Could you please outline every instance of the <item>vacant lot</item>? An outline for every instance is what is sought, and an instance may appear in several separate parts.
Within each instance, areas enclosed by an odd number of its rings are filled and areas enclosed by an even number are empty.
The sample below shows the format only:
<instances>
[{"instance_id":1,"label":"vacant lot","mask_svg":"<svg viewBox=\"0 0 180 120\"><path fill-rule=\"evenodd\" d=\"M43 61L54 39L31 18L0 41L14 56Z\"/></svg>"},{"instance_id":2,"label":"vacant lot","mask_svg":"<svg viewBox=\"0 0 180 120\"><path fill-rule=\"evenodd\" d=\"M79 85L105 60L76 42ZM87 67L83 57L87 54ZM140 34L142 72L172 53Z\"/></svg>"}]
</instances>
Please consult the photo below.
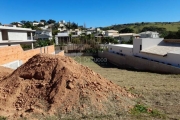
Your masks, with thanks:
<instances>
[{"instance_id":1,"label":"vacant lot","mask_svg":"<svg viewBox=\"0 0 180 120\"><path fill-rule=\"evenodd\" d=\"M96 63L92 61L93 57L75 57L74 59L80 63L86 66L87 66L104 77L114 82L120 86L125 88L131 92L139 95L141 96L136 99L137 102L156 110L165 117L161 118L162 119L166 119L179 120L180 116L180 75L174 75L160 74L144 72L139 72L137 71L118 68L115 66L107 62ZM130 115L130 119L133 116L134 119L159 119L159 118L147 115L143 113L143 114Z\"/></svg>"}]
</instances>

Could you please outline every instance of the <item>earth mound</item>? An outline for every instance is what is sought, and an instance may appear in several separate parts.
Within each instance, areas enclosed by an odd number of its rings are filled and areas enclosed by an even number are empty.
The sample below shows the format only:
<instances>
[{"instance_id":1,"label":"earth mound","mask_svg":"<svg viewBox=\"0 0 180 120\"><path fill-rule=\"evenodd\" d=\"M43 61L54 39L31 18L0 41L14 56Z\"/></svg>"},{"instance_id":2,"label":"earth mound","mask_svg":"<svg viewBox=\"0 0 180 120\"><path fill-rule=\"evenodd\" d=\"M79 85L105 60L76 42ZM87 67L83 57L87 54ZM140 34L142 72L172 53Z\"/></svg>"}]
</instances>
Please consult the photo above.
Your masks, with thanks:
<instances>
[{"instance_id":1,"label":"earth mound","mask_svg":"<svg viewBox=\"0 0 180 120\"><path fill-rule=\"evenodd\" d=\"M1 66L0 67L0 80L5 78L13 72L13 69L8 68Z\"/></svg>"},{"instance_id":2,"label":"earth mound","mask_svg":"<svg viewBox=\"0 0 180 120\"><path fill-rule=\"evenodd\" d=\"M49 114L60 114L65 116L70 115L78 116L94 114L107 114L121 112L129 110L130 107L134 105L133 99L135 97L122 88L111 82L107 80L87 67L81 65L75 61L71 58L64 56L59 56L44 54L37 54L16 70L8 77L0 81L0 114L6 116L14 118L20 117L29 116L33 113L44 115Z\"/></svg>"}]
</instances>

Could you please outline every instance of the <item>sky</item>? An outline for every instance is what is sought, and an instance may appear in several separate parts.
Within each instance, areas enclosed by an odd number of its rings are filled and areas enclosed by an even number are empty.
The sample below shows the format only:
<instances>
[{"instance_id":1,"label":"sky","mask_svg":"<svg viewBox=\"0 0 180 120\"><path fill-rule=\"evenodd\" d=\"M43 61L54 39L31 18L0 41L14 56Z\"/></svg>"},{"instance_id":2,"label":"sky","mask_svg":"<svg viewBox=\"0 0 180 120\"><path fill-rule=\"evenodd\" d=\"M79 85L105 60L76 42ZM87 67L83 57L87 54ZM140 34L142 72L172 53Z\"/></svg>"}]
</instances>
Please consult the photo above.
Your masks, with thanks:
<instances>
[{"instance_id":1,"label":"sky","mask_svg":"<svg viewBox=\"0 0 180 120\"><path fill-rule=\"evenodd\" d=\"M51 19L58 21L63 20L78 23L78 25L82 25L86 24L86 27L103 27L112 25L116 24L120 24L140 22L175 22L180 21L180 0L0 0L0 22L3 24L8 24L12 22L18 22L22 20L33 21L35 20L38 21L42 19L48 20Z\"/></svg>"}]
</instances>

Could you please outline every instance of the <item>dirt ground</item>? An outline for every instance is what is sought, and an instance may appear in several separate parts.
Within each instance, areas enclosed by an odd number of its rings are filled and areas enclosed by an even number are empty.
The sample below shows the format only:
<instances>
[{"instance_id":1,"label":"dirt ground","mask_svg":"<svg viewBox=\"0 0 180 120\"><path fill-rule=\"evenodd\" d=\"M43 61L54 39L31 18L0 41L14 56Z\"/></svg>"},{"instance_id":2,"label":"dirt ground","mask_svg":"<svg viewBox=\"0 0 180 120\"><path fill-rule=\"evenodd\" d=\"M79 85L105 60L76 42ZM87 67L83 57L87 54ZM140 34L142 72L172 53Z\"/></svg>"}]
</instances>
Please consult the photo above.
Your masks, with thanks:
<instances>
[{"instance_id":1,"label":"dirt ground","mask_svg":"<svg viewBox=\"0 0 180 120\"><path fill-rule=\"evenodd\" d=\"M137 98L137 100L136 101L144 104L154 109L156 109L166 116L166 119L179 120L180 118L180 75L164 74L160 74L145 72L139 72L137 71L118 68L115 66L109 63L105 62L98 63L98 64L92 61L92 57L75 57L74 59L80 63L86 66L87 66L104 77L114 82L120 86L125 88L131 92L133 93L140 94L141 97ZM139 116L134 116L134 118L141 119L157 119L152 117L144 118L144 114Z\"/></svg>"}]
</instances>

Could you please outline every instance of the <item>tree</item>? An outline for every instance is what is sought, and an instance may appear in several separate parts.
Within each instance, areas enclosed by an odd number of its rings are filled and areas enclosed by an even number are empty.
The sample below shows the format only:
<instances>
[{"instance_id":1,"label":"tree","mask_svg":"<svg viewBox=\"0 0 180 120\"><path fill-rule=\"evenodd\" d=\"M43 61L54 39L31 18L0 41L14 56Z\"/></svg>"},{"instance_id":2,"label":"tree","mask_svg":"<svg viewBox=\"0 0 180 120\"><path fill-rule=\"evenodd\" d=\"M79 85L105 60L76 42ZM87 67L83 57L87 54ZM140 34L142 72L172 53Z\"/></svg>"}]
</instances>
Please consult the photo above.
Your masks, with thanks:
<instances>
[{"instance_id":1,"label":"tree","mask_svg":"<svg viewBox=\"0 0 180 120\"><path fill-rule=\"evenodd\" d=\"M133 29L129 28L125 28L121 30L120 29L119 33L133 33L135 31Z\"/></svg>"},{"instance_id":2,"label":"tree","mask_svg":"<svg viewBox=\"0 0 180 120\"><path fill-rule=\"evenodd\" d=\"M109 37L104 37L103 36L102 41L103 44L108 43L112 43L116 44L117 42L120 43L118 41L113 38Z\"/></svg>"},{"instance_id":3,"label":"tree","mask_svg":"<svg viewBox=\"0 0 180 120\"><path fill-rule=\"evenodd\" d=\"M0 25L3 25L1 23L0 21Z\"/></svg>"},{"instance_id":4,"label":"tree","mask_svg":"<svg viewBox=\"0 0 180 120\"><path fill-rule=\"evenodd\" d=\"M38 24L37 27L43 27L45 25L41 24Z\"/></svg>"},{"instance_id":5,"label":"tree","mask_svg":"<svg viewBox=\"0 0 180 120\"><path fill-rule=\"evenodd\" d=\"M20 21L22 24L25 24L26 22L27 21L24 20Z\"/></svg>"},{"instance_id":6,"label":"tree","mask_svg":"<svg viewBox=\"0 0 180 120\"><path fill-rule=\"evenodd\" d=\"M47 21L42 19L41 21L40 19L40 22L44 22L44 25L47 25Z\"/></svg>"},{"instance_id":7,"label":"tree","mask_svg":"<svg viewBox=\"0 0 180 120\"><path fill-rule=\"evenodd\" d=\"M50 19L46 22L49 24L56 23L56 21L51 19Z\"/></svg>"}]
</instances>

